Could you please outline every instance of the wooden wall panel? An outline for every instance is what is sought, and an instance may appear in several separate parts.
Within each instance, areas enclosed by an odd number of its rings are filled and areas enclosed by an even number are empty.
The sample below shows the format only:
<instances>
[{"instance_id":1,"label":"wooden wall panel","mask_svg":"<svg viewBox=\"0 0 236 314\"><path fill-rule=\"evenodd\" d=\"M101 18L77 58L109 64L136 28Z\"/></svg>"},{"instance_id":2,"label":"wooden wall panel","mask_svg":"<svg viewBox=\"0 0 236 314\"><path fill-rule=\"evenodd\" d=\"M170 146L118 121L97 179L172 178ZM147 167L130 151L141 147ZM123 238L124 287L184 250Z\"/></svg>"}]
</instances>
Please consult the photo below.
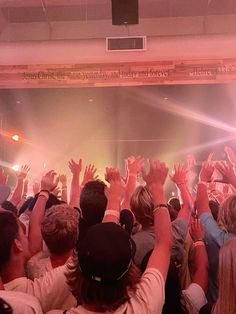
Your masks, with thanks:
<instances>
[{"instance_id":1,"label":"wooden wall panel","mask_svg":"<svg viewBox=\"0 0 236 314\"><path fill-rule=\"evenodd\" d=\"M203 84L236 82L236 58L234 59L208 60L163 61L126 63L83 64L47 65L0 65L0 88L30 88L87 87L128 86L170 84Z\"/></svg>"}]
</instances>

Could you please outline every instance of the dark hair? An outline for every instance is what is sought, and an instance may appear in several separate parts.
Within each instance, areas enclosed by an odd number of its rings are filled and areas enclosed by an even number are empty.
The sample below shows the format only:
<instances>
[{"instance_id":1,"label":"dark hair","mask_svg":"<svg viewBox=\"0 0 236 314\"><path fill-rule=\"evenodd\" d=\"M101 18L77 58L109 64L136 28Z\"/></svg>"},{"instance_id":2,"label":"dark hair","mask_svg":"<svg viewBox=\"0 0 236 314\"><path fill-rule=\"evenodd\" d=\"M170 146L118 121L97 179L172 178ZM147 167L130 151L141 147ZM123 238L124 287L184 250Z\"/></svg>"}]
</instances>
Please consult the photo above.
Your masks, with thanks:
<instances>
[{"instance_id":1,"label":"dark hair","mask_svg":"<svg viewBox=\"0 0 236 314\"><path fill-rule=\"evenodd\" d=\"M173 197L168 200L168 204L172 206L174 210L177 210L175 211L179 212L181 208L181 206L179 198Z\"/></svg>"},{"instance_id":2,"label":"dark hair","mask_svg":"<svg viewBox=\"0 0 236 314\"><path fill-rule=\"evenodd\" d=\"M17 221L17 217L12 213L8 211L0 211L0 269L8 262L10 258L11 248L15 239L17 238L19 231L19 226Z\"/></svg>"},{"instance_id":3,"label":"dark hair","mask_svg":"<svg viewBox=\"0 0 236 314\"><path fill-rule=\"evenodd\" d=\"M100 180L91 180L85 184L81 191L80 198L80 207L82 215L79 222L79 239L82 239L84 235L89 227L98 223L101 223L104 216L104 211L105 213L107 203L107 199L105 195L105 190L106 186L104 182Z\"/></svg>"},{"instance_id":4,"label":"dark hair","mask_svg":"<svg viewBox=\"0 0 236 314\"><path fill-rule=\"evenodd\" d=\"M17 213L17 209L15 205L14 205L9 201L5 200L7 201L4 201L1 205L2 208L8 211L12 212L16 214Z\"/></svg>"},{"instance_id":5,"label":"dark hair","mask_svg":"<svg viewBox=\"0 0 236 314\"><path fill-rule=\"evenodd\" d=\"M19 216L23 213L28 209L29 209L31 202L35 199L32 197L28 197L30 198L27 198L20 208L19 211L18 216Z\"/></svg>"},{"instance_id":6,"label":"dark hair","mask_svg":"<svg viewBox=\"0 0 236 314\"><path fill-rule=\"evenodd\" d=\"M167 204L170 217L171 221L171 222L175 220L177 218L178 214L178 212L171 206L173 205Z\"/></svg>"},{"instance_id":7,"label":"dark hair","mask_svg":"<svg viewBox=\"0 0 236 314\"><path fill-rule=\"evenodd\" d=\"M12 308L11 307L6 301L1 298L0 299L0 314L12 314L13 312Z\"/></svg>"},{"instance_id":8,"label":"dark hair","mask_svg":"<svg viewBox=\"0 0 236 314\"><path fill-rule=\"evenodd\" d=\"M50 193L49 195L49 199L47 200L45 208L47 209L53 206L54 205L58 205L63 203L65 202L60 201L56 196ZM37 193L31 201L28 208L31 212L32 211L35 205L39 195L39 193Z\"/></svg>"},{"instance_id":9,"label":"dark hair","mask_svg":"<svg viewBox=\"0 0 236 314\"><path fill-rule=\"evenodd\" d=\"M209 202L209 206L211 210L211 212L213 216L213 218L217 221L219 209L219 203L213 200L210 200Z\"/></svg>"},{"instance_id":10,"label":"dark hair","mask_svg":"<svg viewBox=\"0 0 236 314\"><path fill-rule=\"evenodd\" d=\"M77 259L75 256L74 260L74 264L68 266L69 270L70 271L66 274L68 282L71 288L73 294L77 300L78 304L82 304L91 305L95 306L96 311L103 312L110 311L114 311L121 305L126 302L130 299L128 292L136 290L136 285L140 280L141 276L140 271L136 265L132 264L129 270L125 276L115 282L111 283L104 283L89 279L84 276L80 270Z\"/></svg>"}]
</instances>

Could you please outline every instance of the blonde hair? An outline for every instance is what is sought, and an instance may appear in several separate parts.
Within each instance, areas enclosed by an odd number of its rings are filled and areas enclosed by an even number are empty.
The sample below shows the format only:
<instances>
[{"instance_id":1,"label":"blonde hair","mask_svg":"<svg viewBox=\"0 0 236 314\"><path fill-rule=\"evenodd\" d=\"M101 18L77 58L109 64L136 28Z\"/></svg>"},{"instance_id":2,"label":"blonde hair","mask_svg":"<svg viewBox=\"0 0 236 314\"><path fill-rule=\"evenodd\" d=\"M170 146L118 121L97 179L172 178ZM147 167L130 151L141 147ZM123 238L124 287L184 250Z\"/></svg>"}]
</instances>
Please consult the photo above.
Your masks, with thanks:
<instances>
[{"instance_id":1,"label":"blonde hair","mask_svg":"<svg viewBox=\"0 0 236 314\"><path fill-rule=\"evenodd\" d=\"M153 213L154 207L152 196L150 192L146 186L138 186L133 193L131 198L130 205L131 209L133 212L137 220L141 225L145 227L153 225L154 223Z\"/></svg>"},{"instance_id":2,"label":"blonde hair","mask_svg":"<svg viewBox=\"0 0 236 314\"><path fill-rule=\"evenodd\" d=\"M213 312L215 314L229 314L236 313L236 300L235 296L236 290L236 266L235 268L236 262L236 236L226 242L220 250L219 257L219 271L218 275L219 279L219 295L215 306Z\"/></svg>"},{"instance_id":3,"label":"blonde hair","mask_svg":"<svg viewBox=\"0 0 236 314\"><path fill-rule=\"evenodd\" d=\"M221 229L222 229L228 232L236 234L236 195L232 195L223 201L219 209L218 216L218 223Z\"/></svg>"},{"instance_id":4,"label":"blonde hair","mask_svg":"<svg viewBox=\"0 0 236 314\"><path fill-rule=\"evenodd\" d=\"M56 254L62 254L74 248L78 237L78 231L79 215L78 211L74 208L65 204L61 204L59 205L55 205L47 210L41 225L41 230L43 239L47 245L50 252Z\"/></svg>"}]
</instances>

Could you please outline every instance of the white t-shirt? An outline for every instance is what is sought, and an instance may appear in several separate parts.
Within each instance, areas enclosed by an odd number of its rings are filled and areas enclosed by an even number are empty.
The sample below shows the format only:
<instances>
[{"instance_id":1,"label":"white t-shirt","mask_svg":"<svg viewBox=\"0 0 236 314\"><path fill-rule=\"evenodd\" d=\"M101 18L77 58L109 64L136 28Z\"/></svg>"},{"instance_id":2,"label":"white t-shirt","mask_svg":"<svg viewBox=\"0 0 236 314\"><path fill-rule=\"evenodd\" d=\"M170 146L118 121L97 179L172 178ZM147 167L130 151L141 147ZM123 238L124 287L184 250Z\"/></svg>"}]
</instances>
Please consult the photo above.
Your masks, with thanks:
<instances>
[{"instance_id":1,"label":"white t-shirt","mask_svg":"<svg viewBox=\"0 0 236 314\"><path fill-rule=\"evenodd\" d=\"M27 263L27 270L28 278L32 279L39 278L45 275L46 272L53 270L50 257L49 258L48 254L43 251L41 251L33 256Z\"/></svg>"},{"instance_id":2,"label":"white t-shirt","mask_svg":"<svg viewBox=\"0 0 236 314\"><path fill-rule=\"evenodd\" d=\"M67 269L66 265L64 265L46 273L43 277L37 279L31 280L25 277L17 278L5 284L4 285L5 290L18 291L27 293L32 295L38 298L42 307L44 313L52 309L60 309L64 310L72 307L76 305L76 300L73 296L69 289L69 287L66 282L65 272Z\"/></svg>"},{"instance_id":3,"label":"white t-shirt","mask_svg":"<svg viewBox=\"0 0 236 314\"><path fill-rule=\"evenodd\" d=\"M188 314L197 314L202 307L207 303L207 300L205 294L203 290L199 285L195 283L191 283L186 290L182 290L181 303L185 310L186 308Z\"/></svg>"},{"instance_id":4,"label":"white t-shirt","mask_svg":"<svg viewBox=\"0 0 236 314\"><path fill-rule=\"evenodd\" d=\"M34 297L25 293L13 291L10 291L0 290L0 298L1 298L5 301L12 307L13 311L14 314L43 314L40 304L37 298Z\"/></svg>"},{"instance_id":5,"label":"white t-shirt","mask_svg":"<svg viewBox=\"0 0 236 314\"><path fill-rule=\"evenodd\" d=\"M113 313L116 314L159 314L162 312L162 308L164 304L165 295L164 286L165 285L162 274L158 270L154 268L148 268L143 274L139 284L137 285L137 289L135 293L130 294L130 300L121 306ZM87 314L100 313L87 310L82 306L78 306L77 308L73 308L67 311L66 310L66 314ZM51 311L47 314L62 314L62 311Z\"/></svg>"}]
</instances>

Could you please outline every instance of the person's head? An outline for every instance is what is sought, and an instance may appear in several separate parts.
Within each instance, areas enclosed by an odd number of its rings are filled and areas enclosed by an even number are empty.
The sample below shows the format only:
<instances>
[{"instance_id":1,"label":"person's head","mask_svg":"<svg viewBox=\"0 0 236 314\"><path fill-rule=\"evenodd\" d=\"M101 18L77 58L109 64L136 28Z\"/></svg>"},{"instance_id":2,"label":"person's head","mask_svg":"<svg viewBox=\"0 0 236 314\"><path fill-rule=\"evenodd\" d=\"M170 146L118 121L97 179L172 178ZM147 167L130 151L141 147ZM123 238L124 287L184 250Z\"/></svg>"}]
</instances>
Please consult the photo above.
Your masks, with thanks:
<instances>
[{"instance_id":1,"label":"person's head","mask_svg":"<svg viewBox=\"0 0 236 314\"><path fill-rule=\"evenodd\" d=\"M12 258L20 258L25 262L30 257L28 245L28 240L24 233L24 230L22 224L13 213L3 210L5 211L0 211L0 271L10 262Z\"/></svg>"},{"instance_id":2,"label":"person's head","mask_svg":"<svg viewBox=\"0 0 236 314\"><path fill-rule=\"evenodd\" d=\"M231 195L221 203L218 214L218 223L220 227L228 232L235 234L236 234L236 195Z\"/></svg>"},{"instance_id":3,"label":"person's head","mask_svg":"<svg viewBox=\"0 0 236 314\"><path fill-rule=\"evenodd\" d=\"M107 203L107 199L105 194L105 190L106 186L104 182L100 180L91 180L85 184L81 191L80 196L80 203L81 217L79 223L79 241L83 238L87 231L89 227L102 222L106 208Z\"/></svg>"},{"instance_id":4,"label":"person's head","mask_svg":"<svg viewBox=\"0 0 236 314\"><path fill-rule=\"evenodd\" d=\"M138 186L134 191L131 197L130 206L135 216L137 221L143 226L141 227L148 227L153 225L154 223L154 219L153 214L154 206L151 193L150 192L146 186Z\"/></svg>"},{"instance_id":5,"label":"person's head","mask_svg":"<svg viewBox=\"0 0 236 314\"><path fill-rule=\"evenodd\" d=\"M168 200L168 204L172 206L172 207L175 211L179 212L181 208L181 206L179 198L175 197L173 197Z\"/></svg>"},{"instance_id":6,"label":"person's head","mask_svg":"<svg viewBox=\"0 0 236 314\"><path fill-rule=\"evenodd\" d=\"M65 204L55 205L46 211L45 215L42 222L41 227L42 236L49 250L52 254L59 255L68 252L74 248L78 237L78 229L79 215L78 211L74 208Z\"/></svg>"},{"instance_id":7,"label":"person's head","mask_svg":"<svg viewBox=\"0 0 236 314\"><path fill-rule=\"evenodd\" d=\"M80 207L82 214L82 219L87 222L85 223L89 226L93 225L101 222L103 218L107 203L107 199L105 195L105 190L106 186L104 182L100 180L91 180L85 184L81 191L80 198Z\"/></svg>"},{"instance_id":8,"label":"person's head","mask_svg":"<svg viewBox=\"0 0 236 314\"><path fill-rule=\"evenodd\" d=\"M136 285L140 278L140 273L132 261L133 251L132 242L128 233L121 227L114 223L102 223L90 227L82 241L78 243L77 249L78 257L67 276L70 287L79 304L93 306L96 311L114 311L122 304L129 300L128 289L134 290Z\"/></svg>"},{"instance_id":9,"label":"person's head","mask_svg":"<svg viewBox=\"0 0 236 314\"><path fill-rule=\"evenodd\" d=\"M219 257L219 268L218 272L219 290L219 294L213 314L227 314L236 313L236 301L235 297L236 285L236 267L235 269L236 261L236 237L233 237L224 244L220 250Z\"/></svg>"}]
</instances>

